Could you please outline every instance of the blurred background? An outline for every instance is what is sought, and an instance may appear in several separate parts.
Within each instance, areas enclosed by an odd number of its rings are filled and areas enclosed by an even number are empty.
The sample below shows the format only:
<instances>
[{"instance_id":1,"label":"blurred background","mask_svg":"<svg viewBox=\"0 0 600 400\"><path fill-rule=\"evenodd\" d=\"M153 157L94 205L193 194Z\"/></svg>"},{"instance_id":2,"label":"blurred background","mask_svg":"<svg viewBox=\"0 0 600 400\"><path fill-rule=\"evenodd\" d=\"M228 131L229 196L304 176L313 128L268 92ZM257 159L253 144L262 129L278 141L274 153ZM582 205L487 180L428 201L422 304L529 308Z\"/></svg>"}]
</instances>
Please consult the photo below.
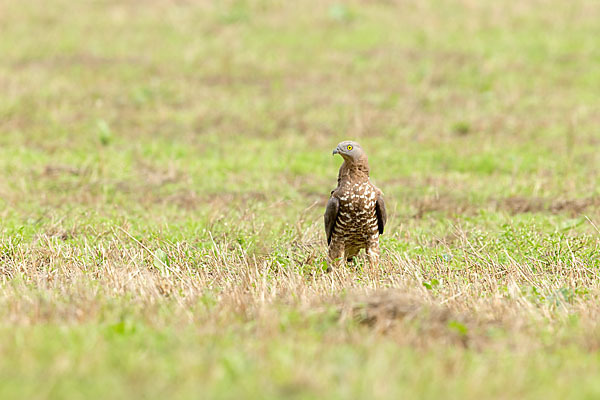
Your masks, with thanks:
<instances>
[{"instance_id":1,"label":"blurred background","mask_svg":"<svg viewBox=\"0 0 600 400\"><path fill-rule=\"evenodd\" d=\"M196 398L354 398L599 398L600 298L600 194L598 189L600 129L600 0L366 0L360 1L308 0L0 0L0 398ZM326 247L322 216L342 159L330 154L340 140L357 140L369 155L372 181L384 191L389 219L381 241L382 255L379 269L363 268L362 261L324 275Z\"/></svg>"},{"instance_id":2,"label":"blurred background","mask_svg":"<svg viewBox=\"0 0 600 400\"><path fill-rule=\"evenodd\" d=\"M541 212L540 223L556 224L556 214L568 219L596 204L598 169L598 90L600 86L600 4L594 0L501 2L488 0L366 1L279 1L275 0L197 1L4 1L0 6L0 214L6 226L35 231L42 224L76 230L108 220L138 224L141 230L175 224L188 236L207 226L230 233L223 223L246 224L251 233L278 234L300 220L300 229L320 223L322 208L334 184L341 159L331 157L331 151L340 140L358 140L369 153L373 180L385 191L392 214L391 231L429 229L457 217L481 217L477 224L502 225L510 215Z\"/></svg>"}]
</instances>

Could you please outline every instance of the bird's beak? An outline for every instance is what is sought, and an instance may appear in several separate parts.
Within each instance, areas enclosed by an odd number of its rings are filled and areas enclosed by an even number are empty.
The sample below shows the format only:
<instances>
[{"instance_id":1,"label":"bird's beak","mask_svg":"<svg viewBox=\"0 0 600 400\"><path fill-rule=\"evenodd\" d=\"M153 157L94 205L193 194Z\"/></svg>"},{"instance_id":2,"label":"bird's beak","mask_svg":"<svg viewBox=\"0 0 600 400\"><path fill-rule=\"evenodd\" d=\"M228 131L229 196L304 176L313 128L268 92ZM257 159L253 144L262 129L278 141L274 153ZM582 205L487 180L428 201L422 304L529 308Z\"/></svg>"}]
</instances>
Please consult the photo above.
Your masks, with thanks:
<instances>
[{"instance_id":1,"label":"bird's beak","mask_svg":"<svg viewBox=\"0 0 600 400\"><path fill-rule=\"evenodd\" d=\"M333 150L332 155L339 154L339 149L337 148Z\"/></svg>"}]
</instances>

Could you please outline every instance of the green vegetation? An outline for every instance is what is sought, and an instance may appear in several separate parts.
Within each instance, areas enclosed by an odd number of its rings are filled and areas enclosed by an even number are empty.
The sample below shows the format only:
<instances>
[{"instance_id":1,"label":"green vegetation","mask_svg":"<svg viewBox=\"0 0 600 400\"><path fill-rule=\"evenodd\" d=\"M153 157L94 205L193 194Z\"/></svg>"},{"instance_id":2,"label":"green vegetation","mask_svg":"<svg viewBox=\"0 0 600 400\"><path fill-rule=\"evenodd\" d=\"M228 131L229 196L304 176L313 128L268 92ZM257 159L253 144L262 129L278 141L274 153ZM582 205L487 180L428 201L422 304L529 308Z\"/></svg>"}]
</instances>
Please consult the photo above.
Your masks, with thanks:
<instances>
[{"instance_id":1,"label":"green vegetation","mask_svg":"<svg viewBox=\"0 0 600 400\"><path fill-rule=\"evenodd\" d=\"M600 211L598 138L600 70L600 4L593 0L505 3L490 0L364 1L349 2L256 0L240 1L21 1L11 0L0 3L0 397L5 398L532 398L594 398L600 396ZM341 161L330 152L343 139L357 139L369 154L373 181L384 190L390 216L379 270L370 270L363 261L326 275L322 213Z\"/></svg>"}]
</instances>

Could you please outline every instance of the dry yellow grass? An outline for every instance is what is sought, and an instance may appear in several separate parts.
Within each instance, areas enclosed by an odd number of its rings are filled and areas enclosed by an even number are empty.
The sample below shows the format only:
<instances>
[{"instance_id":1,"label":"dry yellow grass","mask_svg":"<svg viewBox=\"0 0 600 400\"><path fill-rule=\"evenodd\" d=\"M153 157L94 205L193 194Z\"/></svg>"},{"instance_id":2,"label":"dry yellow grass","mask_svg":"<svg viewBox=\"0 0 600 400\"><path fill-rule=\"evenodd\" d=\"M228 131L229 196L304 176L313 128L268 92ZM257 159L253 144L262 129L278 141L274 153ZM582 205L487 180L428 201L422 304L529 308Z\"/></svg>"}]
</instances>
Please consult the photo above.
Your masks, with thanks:
<instances>
[{"instance_id":1,"label":"dry yellow grass","mask_svg":"<svg viewBox=\"0 0 600 400\"><path fill-rule=\"evenodd\" d=\"M380 334L390 335L402 345L425 346L459 340L464 346L480 349L486 346L517 346L528 352L545 345L538 340L539 329L558 330L574 315L582 325L582 336L573 336L573 342L594 349L597 345L597 330L599 283L597 272L571 252L569 265L547 264L541 260L497 262L458 231L455 235L463 258L460 269L453 268L443 257L435 261L409 257L398 252L388 250L378 270L370 270L362 262L327 274L315 268L307 270L303 260L292 260L285 266L271 257L246 254L239 244L230 242L224 237L217 241L200 258L200 262L190 261L190 253L198 251L186 243L165 243L164 250L152 250L121 227L102 234L106 239L95 245L71 246L56 236L41 235L29 245L15 245L6 236L1 242L5 252L2 265L1 313L4 320L19 324L31 324L51 322L74 323L98 322L112 298L127 298L144 319L157 325L171 319L183 325L194 323L199 319L216 330L229 320L258 321L258 326L278 323L277 313L280 307L288 307L306 315L335 313L341 325L348 320L364 322ZM294 244L306 255L324 253L318 224L305 233L303 240ZM488 340L488 329L506 329L506 343ZM158 317L155 313L163 305L168 305L171 315ZM206 295L212 305L209 312L203 308ZM411 321L425 318L418 330ZM585 289L585 295L576 295L574 290Z\"/></svg>"}]
</instances>

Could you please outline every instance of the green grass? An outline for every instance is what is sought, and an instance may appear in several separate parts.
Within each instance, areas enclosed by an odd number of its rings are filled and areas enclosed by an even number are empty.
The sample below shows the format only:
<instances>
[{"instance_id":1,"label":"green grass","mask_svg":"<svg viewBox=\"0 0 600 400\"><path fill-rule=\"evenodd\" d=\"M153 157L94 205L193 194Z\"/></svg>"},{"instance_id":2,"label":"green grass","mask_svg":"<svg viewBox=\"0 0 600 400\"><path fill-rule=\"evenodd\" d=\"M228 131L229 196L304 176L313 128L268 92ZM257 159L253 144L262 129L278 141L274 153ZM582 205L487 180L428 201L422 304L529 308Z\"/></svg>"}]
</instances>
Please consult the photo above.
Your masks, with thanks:
<instances>
[{"instance_id":1,"label":"green grass","mask_svg":"<svg viewBox=\"0 0 600 400\"><path fill-rule=\"evenodd\" d=\"M0 398L290 398L591 398L599 396L599 206L598 114L600 5L592 0L504 3L489 0L336 2L234 1L217 2L125 1L8 1L0 7ZM323 274L326 250L321 216L341 162L330 151L343 139L357 139L369 154L372 180L384 191L389 214L380 269L370 272L363 261L330 275Z\"/></svg>"}]
</instances>

